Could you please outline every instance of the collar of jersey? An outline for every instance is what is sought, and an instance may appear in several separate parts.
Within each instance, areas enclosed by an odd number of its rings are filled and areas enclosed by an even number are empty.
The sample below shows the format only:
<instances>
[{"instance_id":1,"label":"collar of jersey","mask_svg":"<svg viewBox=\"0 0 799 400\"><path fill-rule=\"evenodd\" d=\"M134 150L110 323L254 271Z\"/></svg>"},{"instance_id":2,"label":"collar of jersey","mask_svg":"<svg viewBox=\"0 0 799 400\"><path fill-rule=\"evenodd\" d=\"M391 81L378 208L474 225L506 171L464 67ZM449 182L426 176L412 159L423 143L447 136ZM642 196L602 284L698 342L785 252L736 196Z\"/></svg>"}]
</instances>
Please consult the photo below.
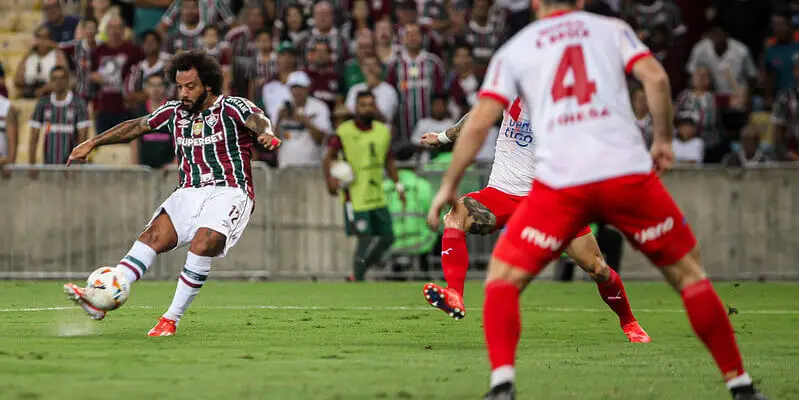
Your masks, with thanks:
<instances>
[{"instance_id":1,"label":"collar of jersey","mask_svg":"<svg viewBox=\"0 0 799 400\"><path fill-rule=\"evenodd\" d=\"M575 10L559 10L550 13L544 16L542 19L559 17L572 12Z\"/></svg>"}]
</instances>

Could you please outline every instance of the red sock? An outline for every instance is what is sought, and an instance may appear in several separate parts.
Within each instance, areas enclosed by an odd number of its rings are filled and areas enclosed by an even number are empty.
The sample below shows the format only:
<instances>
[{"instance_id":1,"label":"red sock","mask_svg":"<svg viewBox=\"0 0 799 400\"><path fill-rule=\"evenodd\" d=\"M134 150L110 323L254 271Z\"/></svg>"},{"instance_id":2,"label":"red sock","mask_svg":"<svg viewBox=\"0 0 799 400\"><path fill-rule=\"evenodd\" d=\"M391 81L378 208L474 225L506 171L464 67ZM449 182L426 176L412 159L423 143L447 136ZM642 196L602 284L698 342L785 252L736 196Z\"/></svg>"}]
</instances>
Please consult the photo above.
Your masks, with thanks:
<instances>
[{"instance_id":1,"label":"red sock","mask_svg":"<svg viewBox=\"0 0 799 400\"><path fill-rule=\"evenodd\" d=\"M709 280L704 279L683 289L681 294L688 317L692 327L698 337L706 346L709 350L726 380L736 377L744 373L742 358L739 351L731 324L725 308Z\"/></svg>"},{"instance_id":2,"label":"red sock","mask_svg":"<svg viewBox=\"0 0 799 400\"><path fill-rule=\"evenodd\" d=\"M466 241L466 235L464 231L454 228L446 228L443 235L442 244L442 267L447 286L463 296L465 281L469 264L469 258Z\"/></svg>"},{"instance_id":3,"label":"red sock","mask_svg":"<svg viewBox=\"0 0 799 400\"><path fill-rule=\"evenodd\" d=\"M636 320L632 312L623 283L619 275L613 269L609 269L611 273L607 282L597 283L598 290L603 300L618 316L620 321L621 326Z\"/></svg>"},{"instance_id":4,"label":"red sock","mask_svg":"<svg viewBox=\"0 0 799 400\"><path fill-rule=\"evenodd\" d=\"M485 297L483 313L483 326L492 370L502 366L515 364L515 354L520 336L521 324L520 320L519 299L520 290L514 285L506 281L496 280L488 283L485 288Z\"/></svg>"}]
</instances>

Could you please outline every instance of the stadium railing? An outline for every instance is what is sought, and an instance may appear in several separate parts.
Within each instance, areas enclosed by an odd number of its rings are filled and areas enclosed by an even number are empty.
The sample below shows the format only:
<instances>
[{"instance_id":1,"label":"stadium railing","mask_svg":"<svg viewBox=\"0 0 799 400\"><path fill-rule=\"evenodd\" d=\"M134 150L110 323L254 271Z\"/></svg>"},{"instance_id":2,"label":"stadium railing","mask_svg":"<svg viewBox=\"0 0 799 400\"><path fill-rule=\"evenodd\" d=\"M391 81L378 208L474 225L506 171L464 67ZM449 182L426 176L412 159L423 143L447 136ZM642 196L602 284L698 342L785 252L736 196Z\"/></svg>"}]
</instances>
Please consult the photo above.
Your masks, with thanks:
<instances>
[{"instance_id":1,"label":"stadium railing","mask_svg":"<svg viewBox=\"0 0 799 400\"><path fill-rule=\"evenodd\" d=\"M177 173L157 171L144 167L113 167L86 165L67 169L61 166L41 167L37 179L30 179L27 165L12 166L10 179L0 179L0 279L46 279L83 278L96 267L115 264L142 230L156 208L175 188ZM663 179L684 212L702 246L702 258L710 275L717 279L761 279L776 280L799 279L799 165L775 165L746 169L728 169L721 167L680 167L666 174ZM327 195L320 168L272 169L257 162L253 167L256 190L256 205L246 232L228 256L214 263L212 275L216 278L247 279L342 279L349 274L354 241L344 235L344 217L340 200ZM160 256L147 275L147 279L174 279L185 262L185 248ZM659 273L626 244L622 273L627 279L659 279ZM474 265L469 277L480 277L496 236L469 238L470 257ZM461 191L473 190L484 184L489 170L477 168L470 172ZM440 277L439 257L431 253L429 260L431 278ZM421 173L437 188L440 171L425 171ZM370 271L370 277L379 278L398 273L385 268ZM419 271L406 270L399 275L417 276ZM542 278L551 277L554 268L548 268Z\"/></svg>"}]
</instances>

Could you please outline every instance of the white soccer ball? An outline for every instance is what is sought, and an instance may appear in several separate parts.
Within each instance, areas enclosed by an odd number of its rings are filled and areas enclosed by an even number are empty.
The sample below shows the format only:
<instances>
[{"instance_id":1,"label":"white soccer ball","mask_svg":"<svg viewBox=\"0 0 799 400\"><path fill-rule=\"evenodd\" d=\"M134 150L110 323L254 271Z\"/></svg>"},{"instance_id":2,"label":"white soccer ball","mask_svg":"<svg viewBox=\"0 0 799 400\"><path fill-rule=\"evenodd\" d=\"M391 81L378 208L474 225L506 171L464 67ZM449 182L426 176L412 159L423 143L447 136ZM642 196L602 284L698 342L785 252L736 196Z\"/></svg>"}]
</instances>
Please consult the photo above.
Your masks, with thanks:
<instances>
[{"instance_id":1,"label":"white soccer ball","mask_svg":"<svg viewBox=\"0 0 799 400\"><path fill-rule=\"evenodd\" d=\"M332 165L330 171L331 176L339 181L342 189L347 188L354 180L354 172L351 166L347 163L343 161L335 161Z\"/></svg>"},{"instance_id":2,"label":"white soccer ball","mask_svg":"<svg viewBox=\"0 0 799 400\"><path fill-rule=\"evenodd\" d=\"M130 285L124 275L115 268L109 267L101 267L91 273L87 280L87 285L85 289L87 298L93 306L105 311L110 311L118 308L124 304L128 297L130 292Z\"/></svg>"}]
</instances>

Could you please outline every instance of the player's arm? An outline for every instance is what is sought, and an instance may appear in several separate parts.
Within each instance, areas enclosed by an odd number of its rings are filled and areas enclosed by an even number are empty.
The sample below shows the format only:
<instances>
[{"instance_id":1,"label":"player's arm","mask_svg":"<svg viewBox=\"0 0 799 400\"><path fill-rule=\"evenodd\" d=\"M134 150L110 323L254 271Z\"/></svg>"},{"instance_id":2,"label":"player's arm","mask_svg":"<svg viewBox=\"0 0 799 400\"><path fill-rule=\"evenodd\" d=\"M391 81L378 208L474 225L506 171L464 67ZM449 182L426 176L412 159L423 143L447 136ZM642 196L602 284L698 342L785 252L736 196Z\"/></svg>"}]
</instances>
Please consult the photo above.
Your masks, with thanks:
<instances>
[{"instance_id":1,"label":"player's arm","mask_svg":"<svg viewBox=\"0 0 799 400\"><path fill-rule=\"evenodd\" d=\"M385 168L388 176L395 184L396 191L397 191L401 202L403 205L403 209L407 202L403 185L401 184L395 159L391 151L389 150L386 157L385 164Z\"/></svg>"},{"instance_id":2,"label":"player's arm","mask_svg":"<svg viewBox=\"0 0 799 400\"><path fill-rule=\"evenodd\" d=\"M152 130L148 121L148 116L145 116L125 121L102 133L92 138L81 143L73 150L68 159L67 165L69 165L74 161L81 161L85 160L91 151L98 147L113 144L126 143L138 138Z\"/></svg>"},{"instance_id":3,"label":"player's arm","mask_svg":"<svg viewBox=\"0 0 799 400\"><path fill-rule=\"evenodd\" d=\"M654 137L656 141L672 143L674 129L673 124L673 108L671 100L671 90L668 75L660 63L653 56L648 56L637 61L633 67L632 71L636 78L642 82L653 120Z\"/></svg>"},{"instance_id":4,"label":"player's arm","mask_svg":"<svg viewBox=\"0 0 799 400\"><path fill-rule=\"evenodd\" d=\"M440 145L449 143L455 141L465 126L468 119L470 118L471 112L468 112L455 124L451 127L441 132L436 133L434 132L424 134L421 139L422 143L421 144L435 147Z\"/></svg>"},{"instance_id":5,"label":"player's arm","mask_svg":"<svg viewBox=\"0 0 799 400\"><path fill-rule=\"evenodd\" d=\"M334 196L337 194L339 187L339 182L331 174L331 168L334 162L338 159L338 155L342 148L342 143L338 135L334 135L329 138L327 145L327 150L323 158L322 163L323 174L326 182L329 193ZM394 181L397 182L398 178Z\"/></svg>"},{"instance_id":6,"label":"player's arm","mask_svg":"<svg viewBox=\"0 0 799 400\"><path fill-rule=\"evenodd\" d=\"M495 123L498 117L502 112L505 106L500 101L491 97L483 96L470 112L470 116L466 121L460 132L460 138L455 145L451 162L442 180L441 190L447 189L454 191L460 182L466 169L471 165L484 142L490 129Z\"/></svg>"},{"instance_id":7,"label":"player's arm","mask_svg":"<svg viewBox=\"0 0 799 400\"><path fill-rule=\"evenodd\" d=\"M260 109L258 112L254 112L248 116L245 121L245 125L256 137L257 141L267 148L268 150L272 150L280 146L281 142L275 135L272 129L272 125L270 120Z\"/></svg>"},{"instance_id":8,"label":"player's arm","mask_svg":"<svg viewBox=\"0 0 799 400\"><path fill-rule=\"evenodd\" d=\"M8 112L6 120L6 132L8 152L7 157L0 157L0 167L6 164L13 164L16 160L18 129L18 121L17 110L12 106L10 106Z\"/></svg>"}]
</instances>

